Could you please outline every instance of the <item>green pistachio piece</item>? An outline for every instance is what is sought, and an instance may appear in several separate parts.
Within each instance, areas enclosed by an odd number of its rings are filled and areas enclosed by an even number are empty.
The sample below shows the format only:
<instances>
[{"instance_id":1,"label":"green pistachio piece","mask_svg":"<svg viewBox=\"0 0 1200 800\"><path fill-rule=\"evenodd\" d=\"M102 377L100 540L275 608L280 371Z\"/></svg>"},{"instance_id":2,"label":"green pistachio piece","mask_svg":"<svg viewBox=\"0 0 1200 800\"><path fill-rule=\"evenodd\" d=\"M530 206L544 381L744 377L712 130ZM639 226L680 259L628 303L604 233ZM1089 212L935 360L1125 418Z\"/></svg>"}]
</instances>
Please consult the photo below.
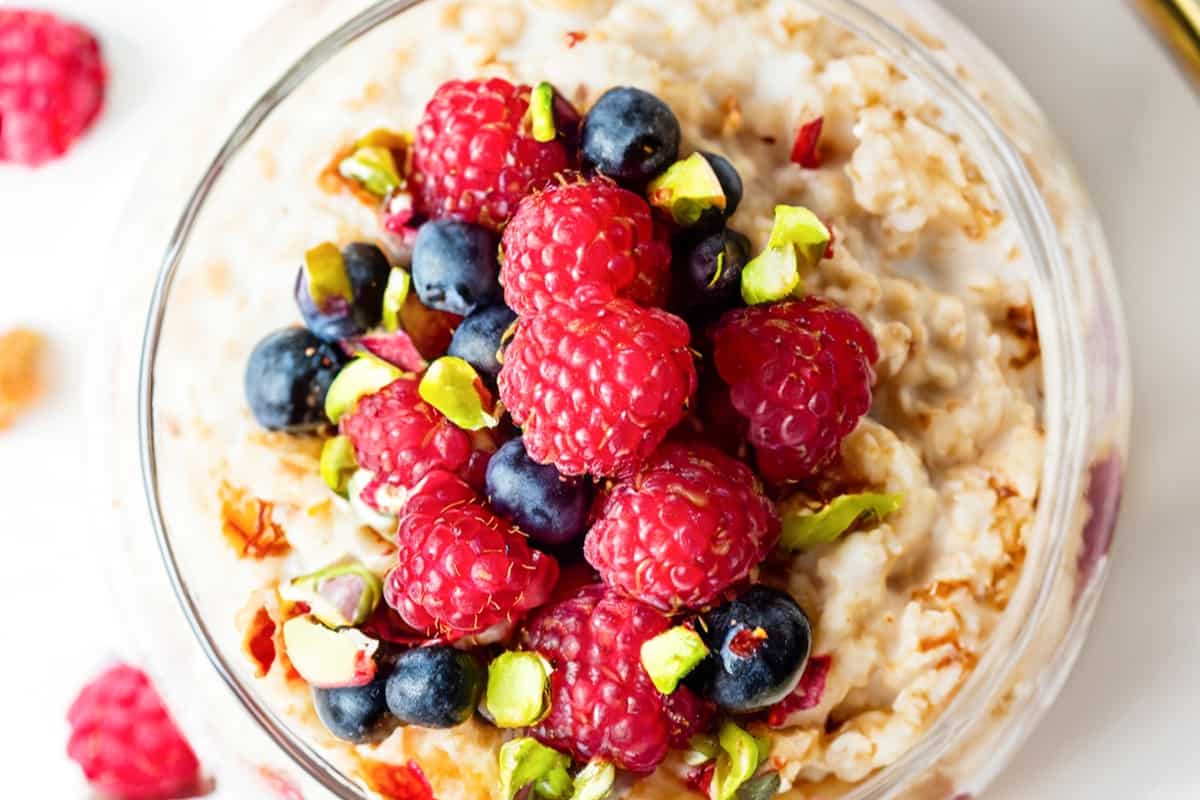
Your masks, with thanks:
<instances>
[{"instance_id":1,"label":"green pistachio piece","mask_svg":"<svg viewBox=\"0 0 1200 800\"><path fill-rule=\"evenodd\" d=\"M722 210L726 207L727 200L716 173L707 159L698 152L677 162L649 183L648 196L650 204L667 211L678 224L686 227L697 223L705 210L712 208Z\"/></svg>"},{"instance_id":2,"label":"green pistachio piece","mask_svg":"<svg viewBox=\"0 0 1200 800\"><path fill-rule=\"evenodd\" d=\"M710 797L714 800L733 800L739 788L753 776L759 765L759 751L758 744L753 736L732 722L725 721L719 731L718 740L722 751L718 756L710 788Z\"/></svg>"},{"instance_id":3,"label":"green pistachio piece","mask_svg":"<svg viewBox=\"0 0 1200 800\"><path fill-rule=\"evenodd\" d=\"M489 664L486 698L487 710L499 728L514 728L532 725L543 719L550 709L549 687L550 665L541 655L533 652L504 652Z\"/></svg>"},{"instance_id":4,"label":"green pistachio piece","mask_svg":"<svg viewBox=\"0 0 1200 800\"><path fill-rule=\"evenodd\" d=\"M831 237L830 232L823 222L809 209L798 206L778 205L775 209L775 216L771 235L768 244L768 248L791 246L795 248L803 268L811 270L823 257Z\"/></svg>"},{"instance_id":5,"label":"green pistachio piece","mask_svg":"<svg viewBox=\"0 0 1200 800\"><path fill-rule=\"evenodd\" d=\"M433 362L427 369L419 385L419 395L428 403L437 409L461 429L471 431L496 427L500 421L486 410L480 390L481 382L478 374L469 363L459 357L445 356Z\"/></svg>"},{"instance_id":6,"label":"green pistachio piece","mask_svg":"<svg viewBox=\"0 0 1200 800\"><path fill-rule=\"evenodd\" d=\"M340 297L349 303L353 303L353 292L341 251L333 243L325 242L307 251L304 260L304 270L310 296L317 307L323 307L329 299Z\"/></svg>"},{"instance_id":7,"label":"green pistachio piece","mask_svg":"<svg viewBox=\"0 0 1200 800\"><path fill-rule=\"evenodd\" d=\"M400 369L374 356L363 355L348 363L335 377L328 390L325 402L326 415L332 423L337 424L343 415L351 411L361 398L379 391L403 375Z\"/></svg>"},{"instance_id":8,"label":"green pistachio piece","mask_svg":"<svg viewBox=\"0 0 1200 800\"><path fill-rule=\"evenodd\" d=\"M717 758L719 751L719 745L715 738L708 735L700 734L692 737L689 741L689 749L685 752L684 759L689 766L697 766Z\"/></svg>"},{"instance_id":9,"label":"green pistachio piece","mask_svg":"<svg viewBox=\"0 0 1200 800\"><path fill-rule=\"evenodd\" d=\"M379 531L391 533L395 532L398 521L397 517L380 512L365 502L362 498L362 492L375 478L374 473L364 469L358 469L348 481L348 499L352 510L363 523Z\"/></svg>"},{"instance_id":10,"label":"green pistachio piece","mask_svg":"<svg viewBox=\"0 0 1200 800\"><path fill-rule=\"evenodd\" d=\"M815 507L801 495L795 495L784 502L781 515L783 531L779 546L793 550L800 549L833 542L852 527L854 523L864 516L871 515L881 520L902 507L904 500L904 494L861 493L842 495L825 505Z\"/></svg>"},{"instance_id":11,"label":"green pistachio piece","mask_svg":"<svg viewBox=\"0 0 1200 800\"><path fill-rule=\"evenodd\" d=\"M357 469L353 444L347 436L336 436L325 441L321 453L319 465L319 472L323 480L332 491L344 497L346 496L349 479Z\"/></svg>"},{"instance_id":12,"label":"green pistachio piece","mask_svg":"<svg viewBox=\"0 0 1200 800\"><path fill-rule=\"evenodd\" d=\"M753 778L744 783L736 792L736 800L770 800L779 794L782 783L779 773L772 771Z\"/></svg>"},{"instance_id":13,"label":"green pistachio piece","mask_svg":"<svg viewBox=\"0 0 1200 800\"><path fill-rule=\"evenodd\" d=\"M554 112L555 89L549 82L540 82L532 91L530 101L531 124L533 137L536 141L543 143L553 141L557 136Z\"/></svg>"},{"instance_id":14,"label":"green pistachio piece","mask_svg":"<svg viewBox=\"0 0 1200 800\"><path fill-rule=\"evenodd\" d=\"M676 626L644 642L640 651L641 664L657 689L665 695L675 691L681 679L706 657L709 651L700 636L693 630L684 626Z\"/></svg>"},{"instance_id":15,"label":"green pistachio piece","mask_svg":"<svg viewBox=\"0 0 1200 800\"><path fill-rule=\"evenodd\" d=\"M534 795L545 800L568 800L568 795L572 792L573 782L569 773L564 769L553 769L534 784Z\"/></svg>"},{"instance_id":16,"label":"green pistachio piece","mask_svg":"<svg viewBox=\"0 0 1200 800\"><path fill-rule=\"evenodd\" d=\"M382 320L385 330L392 332L396 331L401 327L400 313L407 299L411 285L411 277L408 271L399 267L394 267L390 272L383 299Z\"/></svg>"},{"instance_id":17,"label":"green pistachio piece","mask_svg":"<svg viewBox=\"0 0 1200 800\"><path fill-rule=\"evenodd\" d=\"M326 626L333 628L351 627L362 624L374 611L382 598L382 580L362 564L352 559L347 559L330 565L316 572L296 578L280 586L280 595L292 602L301 602L308 605L313 616Z\"/></svg>"},{"instance_id":18,"label":"green pistachio piece","mask_svg":"<svg viewBox=\"0 0 1200 800\"><path fill-rule=\"evenodd\" d=\"M551 789L562 784L562 777L566 777L569 787L570 777L567 770L570 765L570 758L528 737L511 740L502 745L498 756L502 796L507 800L512 800L521 789L531 784Z\"/></svg>"},{"instance_id":19,"label":"green pistachio piece","mask_svg":"<svg viewBox=\"0 0 1200 800\"><path fill-rule=\"evenodd\" d=\"M355 148L370 147L381 147L390 150L404 149L413 146L413 137L411 133L383 128L375 128L364 133L355 143Z\"/></svg>"},{"instance_id":20,"label":"green pistachio piece","mask_svg":"<svg viewBox=\"0 0 1200 800\"><path fill-rule=\"evenodd\" d=\"M592 760L574 777L574 791L569 800L603 800L610 794L615 781L616 771L612 763L600 760Z\"/></svg>"},{"instance_id":21,"label":"green pistachio piece","mask_svg":"<svg viewBox=\"0 0 1200 800\"><path fill-rule=\"evenodd\" d=\"M769 247L762 253L747 263L743 270L741 278L741 294L747 305L755 305L776 302L791 296L801 282L798 262L795 249L791 247Z\"/></svg>"},{"instance_id":22,"label":"green pistachio piece","mask_svg":"<svg viewBox=\"0 0 1200 800\"><path fill-rule=\"evenodd\" d=\"M284 646L292 664L303 679L312 686L322 688L336 688L364 686L373 680L377 672L376 653L380 645L379 641L366 636L355 628L330 629L313 615L293 617L284 623L281 630Z\"/></svg>"},{"instance_id":23,"label":"green pistachio piece","mask_svg":"<svg viewBox=\"0 0 1200 800\"><path fill-rule=\"evenodd\" d=\"M360 146L352 154L341 161L338 168L339 172L343 177L357 181L370 193L382 198L402 185L402 181L392 151L385 146Z\"/></svg>"}]
</instances>

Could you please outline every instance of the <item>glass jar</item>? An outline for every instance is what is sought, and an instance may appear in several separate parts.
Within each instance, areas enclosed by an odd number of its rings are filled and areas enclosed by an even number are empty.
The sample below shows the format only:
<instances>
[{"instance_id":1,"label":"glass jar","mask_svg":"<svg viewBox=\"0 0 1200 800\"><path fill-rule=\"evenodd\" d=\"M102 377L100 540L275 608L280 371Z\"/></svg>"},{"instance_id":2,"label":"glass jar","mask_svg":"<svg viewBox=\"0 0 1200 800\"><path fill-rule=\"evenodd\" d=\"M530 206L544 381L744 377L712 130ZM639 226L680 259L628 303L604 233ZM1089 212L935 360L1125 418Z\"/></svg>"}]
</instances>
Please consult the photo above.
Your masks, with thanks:
<instances>
[{"instance_id":1,"label":"glass jar","mask_svg":"<svg viewBox=\"0 0 1200 800\"><path fill-rule=\"evenodd\" d=\"M95 510L110 528L102 551L117 597L141 650L229 796L250 796L247 787L286 780L308 797L363 798L362 791L274 709L243 670L227 602L219 597L224 576L194 568L199 527L174 512L186 498L166 487L172 421L155 413L155 400L165 392L229 391L206 385L203 354L164 351L162 334L181 289L229 277L195 271L187 257L194 229L203 215L263 213L222 185L229 165L239 158L266 158L257 138L264 125L340 53L419 2L404 0L366 3L328 0L293 0L246 43L209 99L193 103L143 176L113 246L102 305L104 325L87 367L91 393L113 401L94 408L90 422ZM1123 324L1106 247L1086 195L1039 109L1005 67L965 29L929 0L794 0L795 6L818 12L861 37L934 97L988 178L1032 263L1030 278L1044 370L1046 454L1034 533L1020 580L986 651L947 709L900 759L847 791L854 798L949 798L975 795L995 776L1052 702L1078 655L1103 584L1121 486L1130 406L1130 376ZM234 308L207 320L214 327L245 323ZM189 658L197 641L206 659Z\"/></svg>"}]
</instances>

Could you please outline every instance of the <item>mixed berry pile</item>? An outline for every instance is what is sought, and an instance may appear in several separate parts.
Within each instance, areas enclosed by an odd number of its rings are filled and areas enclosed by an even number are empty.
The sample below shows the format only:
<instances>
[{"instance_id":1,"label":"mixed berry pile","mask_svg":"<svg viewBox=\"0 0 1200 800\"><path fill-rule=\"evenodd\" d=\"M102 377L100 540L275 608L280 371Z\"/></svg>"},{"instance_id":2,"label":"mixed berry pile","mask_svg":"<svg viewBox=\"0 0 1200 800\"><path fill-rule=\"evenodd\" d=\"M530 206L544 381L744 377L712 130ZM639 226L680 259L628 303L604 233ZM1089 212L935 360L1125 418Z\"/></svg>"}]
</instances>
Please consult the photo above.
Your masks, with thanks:
<instances>
[{"instance_id":1,"label":"mixed berry pile","mask_svg":"<svg viewBox=\"0 0 1200 800\"><path fill-rule=\"evenodd\" d=\"M869 493L832 496L821 475L870 406L877 346L861 320L828 300L805 294L802 280L830 251L832 232L808 209L779 205L770 240L761 252L728 224L744 194L738 170L718 153L681 153L680 122L663 101L639 88L611 88L583 116L549 85L517 86L496 79L447 82L431 99L415 134L372 130L338 156L336 175L356 197L377 206L384 237L378 243L319 244L305 254L294 288L303 326L273 332L253 350L246 373L246 395L257 422L271 430L326 437L319 471L326 482L365 522L396 542L395 566L379 576L349 558L280 586L297 611L282 627L288 656L312 689L318 716L335 736L357 744L378 741L398 725L453 727L475 716L514 732L498 753L503 795L603 798L620 771L652 772L672 748L688 749L698 785L715 799L770 796L780 786L755 727L786 724L789 713L817 704L830 659L814 655L810 619L790 595L760 582L760 567L773 553L830 543L865 515L893 511L900 498ZM815 153L813 125L806 125L797 146Z\"/></svg>"}]
</instances>

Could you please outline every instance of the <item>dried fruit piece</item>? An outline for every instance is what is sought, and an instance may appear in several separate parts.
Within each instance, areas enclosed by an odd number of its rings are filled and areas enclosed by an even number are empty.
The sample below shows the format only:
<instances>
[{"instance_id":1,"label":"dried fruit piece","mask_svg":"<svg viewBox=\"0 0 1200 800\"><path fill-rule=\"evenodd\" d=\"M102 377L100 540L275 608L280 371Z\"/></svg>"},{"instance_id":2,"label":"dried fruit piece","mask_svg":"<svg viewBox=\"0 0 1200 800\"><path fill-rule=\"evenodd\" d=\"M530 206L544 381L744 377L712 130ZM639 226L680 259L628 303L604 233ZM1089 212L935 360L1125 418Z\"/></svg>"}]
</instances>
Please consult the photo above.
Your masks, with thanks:
<instances>
[{"instance_id":1,"label":"dried fruit piece","mask_svg":"<svg viewBox=\"0 0 1200 800\"><path fill-rule=\"evenodd\" d=\"M565 782L569 790L571 779L567 770L570 764L569 757L544 745L529 737L511 740L500 747L499 762L501 782L501 794L507 800L511 800L525 787L533 784L536 792L545 798L546 794L540 791L543 787L552 790L551 796L558 796L557 788Z\"/></svg>"},{"instance_id":2,"label":"dried fruit piece","mask_svg":"<svg viewBox=\"0 0 1200 800\"><path fill-rule=\"evenodd\" d=\"M475 369L463 359L452 356L446 356L433 361L420 381L419 392L421 398L439 411L461 429L472 431L496 427L500 420L486 409L491 404L489 395Z\"/></svg>"},{"instance_id":3,"label":"dried fruit piece","mask_svg":"<svg viewBox=\"0 0 1200 800\"><path fill-rule=\"evenodd\" d=\"M785 502L782 509L783 531L779 546L794 550L833 542L852 527L860 518L869 515L881 520L902 507L904 500L904 494L860 493L841 495L823 506L811 504L803 495L794 495Z\"/></svg>"},{"instance_id":4,"label":"dried fruit piece","mask_svg":"<svg viewBox=\"0 0 1200 800\"><path fill-rule=\"evenodd\" d=\"M253 496L246 489L233 486L223 480L218 490L218 498L221 505L221 518L222 532L239 557L259 560L287 554L291 548L283 528L272 519L274 504Z\"/></svg>"},{"instance_id":5,"label":"dried fruit piece","mask_svg":"<svg viewBox=\"0 0 1200 800\"><path fill-rule=\"evenodd\" d=\"M709 651L700 636L693 630L685 626L676 626L644 642L640 651L641 663L657 689L664 694L670 694L675 691L681 679L706 657Z\"/></svg>"},{"instance_id":6,"label":"dried fruit piece","mask_svg":"<svg viewBox=\"0 0 1200 800\"><path fill-rule=\"evenodd\" d=\"M726 208L727 199L719 178L708 159L700 153L694 153L686 159L676 162L648 185L648 198L651 205L667 211L678 225L687 227L696 224L704 213L712 208L722 212Z\"/></svg>"},{"instance_id":7,"label":"dried fruit piece","mask_svg":"<svg viewBox=\"0 0 1200 800\"><path fill-rule=\"evenodd\" d=\"M337 424L345 414L351 411L362 397L376 393L402 376L403 372L396 367L378 358L370 356L360 356L343 368L330 386L326 396L325 407L326 414L330 421Z\"/></svg>"},{"instance_id":8,"label":"dried fruit piece","mask_svg":"<svg viewBox=\"0 0 1200 800\"><path fill-rule=\"evenodd\" d=\"M548 662L540 654L523 651L504 652L489 664L486 698L488 712L497 726L503 728L525 727L536 723L545 717L549 710L549 676L552 670Z\"/></svg>"}]
</instances>

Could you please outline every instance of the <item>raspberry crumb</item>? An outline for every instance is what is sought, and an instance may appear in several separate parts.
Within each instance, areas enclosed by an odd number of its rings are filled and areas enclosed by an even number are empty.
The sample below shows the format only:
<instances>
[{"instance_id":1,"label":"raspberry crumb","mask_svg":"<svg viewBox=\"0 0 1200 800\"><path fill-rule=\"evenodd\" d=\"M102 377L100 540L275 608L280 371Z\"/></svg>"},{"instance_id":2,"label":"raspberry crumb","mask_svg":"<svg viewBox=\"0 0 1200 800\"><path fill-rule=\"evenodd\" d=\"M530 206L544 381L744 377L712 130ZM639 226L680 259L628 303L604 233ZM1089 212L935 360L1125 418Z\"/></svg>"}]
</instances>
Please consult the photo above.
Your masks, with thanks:
<instances>
[{"instance_id":1,"label":"raspberry crumb","mask_svg":"<svg viewBox=\"0 0 1200 800\"><path fill-rule=\"evenodd\" d=\"M816 169L822 165L822 161L819 146L824 124L824 117L822 116L801 126L797 134L791 155L791 161L807 169Z\"/></svg>"},{"instance_id":2,"label":"raspberry crumb","mask_svg":"<svg viewBox=\"0 0 1200 800\"><path fill-rule=\"evenodd\" d=\"M580 31L568 31L566 34L566 42L568 48L573 48L578 44L586 40L587 38L587 33Z\"/></svg>"},{"instance_id":3,"label":"raspberry crumb","mask_svg":"<svg viewBox=\"0 0 1200 800\"><path fill-rule=\"evenodd\" d=\"M31 330L18 328L0 336L0 430L9 427L18 415L34 405L43 392L43 382L41 372L41 364L45 343L41 335Z\"/></svg>"}]
</instances>

